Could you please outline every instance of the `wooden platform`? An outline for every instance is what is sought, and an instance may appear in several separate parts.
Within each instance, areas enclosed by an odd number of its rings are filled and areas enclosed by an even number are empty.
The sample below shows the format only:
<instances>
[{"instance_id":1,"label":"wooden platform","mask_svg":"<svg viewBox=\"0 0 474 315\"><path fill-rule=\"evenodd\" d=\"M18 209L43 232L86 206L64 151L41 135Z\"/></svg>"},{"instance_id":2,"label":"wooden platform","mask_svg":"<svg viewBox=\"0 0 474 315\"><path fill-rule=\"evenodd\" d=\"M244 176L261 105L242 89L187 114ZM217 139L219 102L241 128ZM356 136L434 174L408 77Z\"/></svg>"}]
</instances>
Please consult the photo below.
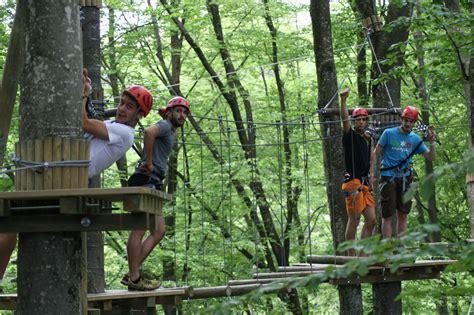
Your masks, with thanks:
<instances>
[{"instance_id":1,"label":"wooden platform","mask_svg":"<svg viewBox=\"0 0 474 315\"><path fill-rule=\"evenodd\" d=\"M223 286L192 288L194 287L161 288L154 291L140 292L132 292L124 290L110 290L103 293L87 295L89 310L89 314L99 314L103 311L108 311L119 309L124 310L132 308L144 309L153 308L158 304L180 304L186 300L237 296L245 294L258 289L264 289L268 293L283 290L272 283L285 282L300 277L316 274L323 274L325 268L332 266L342 267L341 265L319 264L314 268L309 264L299 264L295 266L291 266L291 268L297 267L297 271L257 274L255 279L234 280ZM354 274L345 278L327 279L324 282L336 285L370 283L381 283L411 280L422 280L439 278L440 272L444 270L447 266L456 262L452 260L423 260L408 264L402 264L394 273L390 272L390 268L379 266L370 266L368 274L364 276ZM2 294L0 298L0 309L9 310L15 310L17 306L17 294Z\"/></svg>"},{"instance_id":2,"label":"wooden platform","mask_svg":"<svg viewBox=\"0 0 474 315\"><path fill-rule=\"evenodd\" d=\"M434 279L439 278L440 272L444 270L447 266L456 262L455 260L422 260L407 264L401 264L393 273L389 267L375 265L368 268L368 274L364 276L354 274L344 278L328 279L325 282L337 285L344 284L379 283L394 282L410 280L417 280ZM248 279L247 281L241 280L238 282L230 282L233 284L242 284L278 282L287 281L295 277L302 277L315 274L324 274L326 268L331 267L342 268L342 265L327 264L325 269L320 263L315 268L309 264L304 266L300 265L287 267L282 271L271 273L263 273L255 274L253 279ZM347 260L354 260L349 258Z\"/></svg>"},{"instance_id":3,"label":"wooden platform","mask_svg":"<svg viewBox=\"0 0 474 315\"><path fill-rule=\"evenodd\" d=\"M124 188L111 188L107 189L97 188L21 191L0 193L0 232L46 232L79 231L124 230L149 228L154 226L154 215L162 215L162 208L163 202L172 201L172 195L154 189L143 187L128 187ZM129 213L104 213L99 210L101 204L113 202L123 203L121 209Z\"/></svg>"},{"instance_id":4,"label":"wooden platform","mask_svg":"<svg viewBox=\"0 0 474 315\"><path fill-rule=\"evenodd\" d=\"M156 304L181 304L183 298L188 295L188 288L161 288L156 290L143 292L122 290L108 290L104 293L90 294L87 295L89 309L94 310L101 310L108 311L118 307L121 308L134 307L138 308L149 307L155 307ZM17 294L0 294L0 310L17 310Z\"/></svg>"}]
</instances>

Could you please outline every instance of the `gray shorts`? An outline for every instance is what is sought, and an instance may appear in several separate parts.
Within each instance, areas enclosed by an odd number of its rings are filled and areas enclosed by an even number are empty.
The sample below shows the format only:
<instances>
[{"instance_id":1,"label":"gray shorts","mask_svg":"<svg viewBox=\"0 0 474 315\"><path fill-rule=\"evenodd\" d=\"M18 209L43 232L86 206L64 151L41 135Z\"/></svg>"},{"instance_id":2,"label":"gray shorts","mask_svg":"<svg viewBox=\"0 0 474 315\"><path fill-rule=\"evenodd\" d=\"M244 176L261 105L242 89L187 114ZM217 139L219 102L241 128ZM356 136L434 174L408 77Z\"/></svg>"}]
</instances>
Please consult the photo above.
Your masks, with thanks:
<instances>
[{"instance_id":1,"label":"gray shorts","mask_svg":"<svg viewBox=\"0 0 474 315\"><path fill-rule=\"evenodd\" d=\"M403 195L408 189L411 182L411 178L407 177L403 186L403 178L395 178L382 176L380 184L381 201L382 215L383 218L387 218L393 216L396 210L402 213L407 214L410 212L412 204L411 200L404 203L403 200Z\"/></svg>"}]
</instances>

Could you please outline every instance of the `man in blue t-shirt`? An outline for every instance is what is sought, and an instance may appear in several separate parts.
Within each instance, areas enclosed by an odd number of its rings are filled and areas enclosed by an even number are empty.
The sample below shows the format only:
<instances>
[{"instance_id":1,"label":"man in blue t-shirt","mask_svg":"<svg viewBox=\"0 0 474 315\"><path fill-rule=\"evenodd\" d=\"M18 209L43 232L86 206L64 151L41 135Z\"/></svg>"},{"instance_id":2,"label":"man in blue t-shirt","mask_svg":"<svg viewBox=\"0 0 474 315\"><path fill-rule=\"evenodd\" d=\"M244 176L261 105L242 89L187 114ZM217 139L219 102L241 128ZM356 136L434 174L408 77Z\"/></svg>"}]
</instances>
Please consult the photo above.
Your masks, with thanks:
<instances>
[{"instance_id":1,"label":"man in blue t-shirt","mask_svg":"<svg viewBox=\"0 0 474 315\"><path fill-rule=\"evenodd\" d=\"M176 134L176 130L184 124L189 113L189 102L183 97L178 96L172 98L168 103L166 107L158 110L163 119L159 121L155 124L145 129L144 136L144 148L142 154L143 161L128 181L129 186L146 186L162 190L162 181L165 176L167 168L167 160L172 150ZM156 289L161 285L158 280L144 279L140 272L140 267L155 247L163 238L165 234L165 224L164 217L157 215L155 219L155 229L144 239L145 230L135 230L130 233L127 245L127 252L129 268L129 272L122 279L122 284L127 285L129 290L140 291L148 291Z\"/></svg>"},{"instance_id":2,"label":"man in blue t-shirt","mask_svg":"<svg viewBox=\"0 0 474 315\"><path fill-rule=\"evenodd\" d=\"M381 175L380 183L382 215L382 233L384 238L388 238L392 236L392 219L397 212L397 229L396 233L398 237L407 230L407 217L411 209L411 201L403 202L403 194L407 191L413 176L413 172L411 167L412 157L416 154L421 154L429 160L434 161L436 157L436 134L432 128L428 128L426 138L430 144L429 148L424 144L422 139L411 131L418 118L418 113L415 107L411 106L407 106L402 113L401 126L387 129L383 133L375 149L372 157L370 173L372 178L374 178L375 165L377 164L377 156L382 155L381 167L380 171Z\"/></svg>"}]
</instances>

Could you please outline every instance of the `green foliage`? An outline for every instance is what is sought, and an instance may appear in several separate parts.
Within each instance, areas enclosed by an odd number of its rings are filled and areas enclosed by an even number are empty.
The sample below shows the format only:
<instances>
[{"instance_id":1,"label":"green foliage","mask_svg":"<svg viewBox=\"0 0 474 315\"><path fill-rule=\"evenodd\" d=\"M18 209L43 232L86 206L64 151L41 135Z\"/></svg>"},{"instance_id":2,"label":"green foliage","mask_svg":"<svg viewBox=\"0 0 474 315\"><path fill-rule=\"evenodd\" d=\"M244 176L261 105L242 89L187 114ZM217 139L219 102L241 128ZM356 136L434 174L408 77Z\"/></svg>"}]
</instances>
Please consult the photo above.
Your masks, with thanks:
<instances>
[{"instance_id":1,"label":"green foliage","mask_svg":"<svg viewBox=\"0 0 474 315\"><path fill-rule=\"evenodd\" d=\"M426 306L425 310L435 307L434 303L444 296L453 297L461 297L462 306L466 307L466 303L474 293L474 279L469 272L473 270L474 265L474 244L466 244L460 243L455 245L456 249L446 244L427 244L423 242L429 234L440 229L435 225L424 225L415 230L408 233L400 239L386 239L382 240L377 236L360 241L348 243L341 246L341 250L345 250L350 247L354 248L363 247L369 257L362 258L348 262L341 268L327 267L324 272L317 273L301 278L295 278L281 282L274 282L264 288L256 290L241 298L227 302L213 310L218 314L227 314L238 305L259 303L264 294L287 288L300 288L304 287L314 290L330 279L346 278L352 275L358 275L362 277L366 275L370 266L385 266L392 273L396 272L402 264L412 263L417 259L432 256L456 259L446 270L441 279L441 283L447 283L439 286L440 280L423 281L428 285L422 287L418 281L416 285L406 282L401 298L411 304L412 299L419 299L429 296L432 300ZM454 287L449 285L454 278L456 282Z\"/></svg>"},{"instance_id":2,"label":"green foliage","mask_svg":"<svg viewBox=\"0 0 474 315\"><path fill-rule=\"evenodd\" d=\"M267 240L259 235L252 218L255 213L261 221L260 200L252 191L255 178L261 181L277 233L288 238L290 244L289 263L304 262L307 254L334 254L331 224L326 189L340 189L327 184L322 154L322 135L316 114L317 91L311 24L300 17L308 14L308 6L270 0L269 9L276 29L280 75L284 84L286 112L281 112L272 59L272 41L264 18L265 10L261 1L214 1L219 6L225 46L229 51L251 107L256 130L256 173L242 149L232 111L189 44L182 41L179 88L190 101L193 115L224 162L217 160L189 123L184 128L184 137L180 137L178 170L186 179L179 177L175 206L166 207L165 213L176 220L165 238L146 261L143 272L153 277L163 278L163 262L176 264L176 281L164 281L164 287L188 285L199 286L221 285L232 279L252 278L254 272L270 271L268 266L258 269L255 264L266 263ZM401 239L381 240L378 235L361 241L344 243L338 249L344 251L351 247L369 254L369 259L349 263L342 269L330 268L321 274L292 281L284 285L297 288L307 310L323 313L338 313L335 287L320 284L328 279L355 273L364 276L372 264L388 263L391 270L397 270L402 263L412 262L415 258L444 257L458 260L440 280L404 283L404 304L407 313L435 312L437 300L441 295L448 296L452 305L457 304L461 311L467 309L473 281L469 271L474 260L472 247L458 245L455 254L449 245L424 245L425 237L435 231L440 231L444 242L458 243L469 237L469 215L463 175L473 165L472 152L467 153L468 124L462 77L458 64L457 50L464 55L472 45L467 2L462 2L462 11L455 15L442 7L423 1L412 19L398 19L383 28L387 30L410 24L410 36L407 42L391 48L405 52L403 64L375 80L366 75L367 88L391 78L402 79L402 105L413 104L426 109L441 141L433 175L425 175L422 158L415 158L415 165L419 178L409 193L410 199L418 191L423 200L417 217L427 216L426 201L434 192L437 202L439 226L423 226L414 218L415 208L409 220L411 232ZM142 1L108 0L102 11L102 70L105 95L113 105L110 75L117 74L119 88L133 84L143 84L153 91L156 108L164 106L173 92L165 77L163 66L157 56L156 30L160 35L165 66L170 67L172 56L178 52L171 49L170 39L178 31L162 5L149 7ZM350 107L357 106L356 54L359 50L356 37L361 30L359 19L346 2L332 2L332 32L338 83L351 88ZM186 0L173 7L173 16L182 21L225 86L225 91L241 95L226 73L221 56L222 43L217 42L205 1ZM183 307L185 313L209 313L208 306L217 312L285 313L287 307L277 296L258 291L242 299L230 298L188 302ZM127 232L106 234L105 263L107 288L124 288L118 283L127 269L126 250ZM0 4L0 72L6 55L14 1ZM285 118L288 126L291 169L286 173L281 128L275 122ZM16 107L6 154L12 153L18 137L18 109ZM120 176L113 167L104 174L103 186L118 187ZM6 278L6 292L15 292L15 266L10 264ZM288 204L294 192L298 218L288 223ZM425 79L429 99L423 100L416 80ZM0 179L0 190L12 190L13 183L3 175ZM129 173L139 159L131 150L128 154ZM146 126L160 119L155 110L142 122ZM237 98L245 127L248 119L242 98ZM370 285L363 286L366 309L370 303ZM395 65L397 55L392 52L381 63ZM110 7L115 9L115 25L109 22ZM234 185L235 180L242 184L243 192L237 192ZM152 26L152 12L157 18L157 29ZM333 145L341 145L338 134L332 141ZM413 36L417 31L422 35L418 43ZM116 57L117 69L112 64L112 55ZM285 185L292 181L289 193ZM362 50L371 55L367 45ZM300 123L303 114L306 124Z\"/></svg>"}]
</instances>

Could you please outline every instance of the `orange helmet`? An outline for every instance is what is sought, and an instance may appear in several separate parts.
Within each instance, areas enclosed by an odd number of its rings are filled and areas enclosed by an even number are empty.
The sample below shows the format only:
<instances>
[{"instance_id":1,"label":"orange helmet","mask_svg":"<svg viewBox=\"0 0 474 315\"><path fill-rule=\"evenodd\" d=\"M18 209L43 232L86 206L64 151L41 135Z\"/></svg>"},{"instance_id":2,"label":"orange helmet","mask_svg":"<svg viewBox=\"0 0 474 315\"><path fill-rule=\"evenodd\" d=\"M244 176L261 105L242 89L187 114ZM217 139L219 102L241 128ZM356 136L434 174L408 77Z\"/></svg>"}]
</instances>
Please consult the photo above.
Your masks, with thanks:
<instances>
[{"instance_id":1,"label":"orange helmet","mask_svg":"<svg viewBox=\"0 0 474 315\"><path fill-rule=\"evenodd\" d=\"M174 97L168 101L166 109L170 109L176 106L182 106L186 108L187 108L188 111L190 111L190 104L184 97L178 96L176 96Z\"/></svg>"},{"instance_id":2,"label":"orange helmet","mask_svg":"<svg viewBox=\"0 0 474 315\"><path fill-rule=\"evenodd\" d=\"M402 118L407 118L415 121L418 120L418 112L414 106L407 106L403 111L401 115Z\"/></svg>"},{"instance_id":3,"label":"orange helmet","mask_svg":"<svg viewBox=\"0 0 474 315\"><path fill-rule=\"evenodd\" d=\"M369 115L367 110L363 108L355 108L352 112L352 117L354 118L358 116L363 116L368 117Z\"/></svg>"},{"instance_id":4,"label":"orange helmet","mask_svg":"<svg viewBox=\"0 0 474 315\"><path fill-rule=\"evenodd\" d=\"M143 112L144 113L144 117L146 117L151 110L153 105L153 97L150 91L149 91L145 88L142 86L131 86L127 88L126 88L123 93L125 93L132 97L134 99L135 99L138 104L138 105Z\"/></svg>"}]
</instances>

